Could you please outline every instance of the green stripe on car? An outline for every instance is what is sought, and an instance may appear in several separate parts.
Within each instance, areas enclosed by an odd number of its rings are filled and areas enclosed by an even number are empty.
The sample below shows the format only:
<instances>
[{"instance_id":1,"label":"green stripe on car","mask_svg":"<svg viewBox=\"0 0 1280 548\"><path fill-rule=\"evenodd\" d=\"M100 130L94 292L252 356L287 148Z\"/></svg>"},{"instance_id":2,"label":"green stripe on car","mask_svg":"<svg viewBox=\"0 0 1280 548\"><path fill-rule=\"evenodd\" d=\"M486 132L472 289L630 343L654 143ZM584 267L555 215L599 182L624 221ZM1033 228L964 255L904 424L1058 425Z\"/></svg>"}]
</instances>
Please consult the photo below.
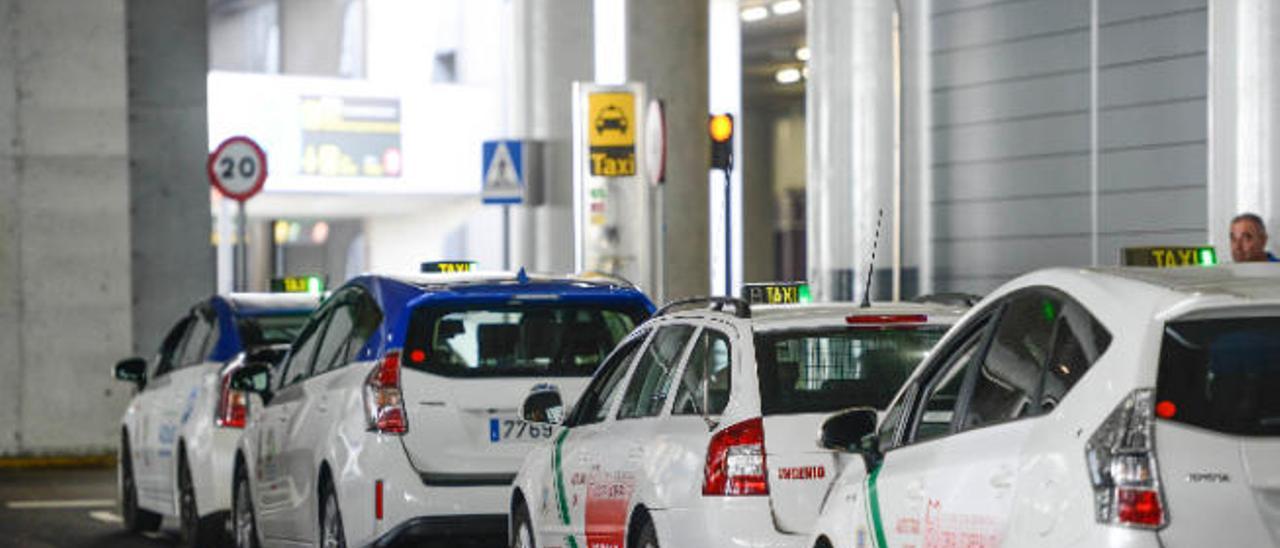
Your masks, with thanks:
<instances>
[{"instance_id":1,"label":"green stripe on car","mask_svg":"<svg viewBox=\"0 0 1280 548\"><path fill-rule=\"evenodd\" d=\"M871 517L872 527L874 532L876 544L879 548L887 548L888 545L885 536L881 516L877 486L877 481L880 468L877 466L870 474L867 479L868 502L870 507L869 512Z\"/></svg>"}]
</instances>

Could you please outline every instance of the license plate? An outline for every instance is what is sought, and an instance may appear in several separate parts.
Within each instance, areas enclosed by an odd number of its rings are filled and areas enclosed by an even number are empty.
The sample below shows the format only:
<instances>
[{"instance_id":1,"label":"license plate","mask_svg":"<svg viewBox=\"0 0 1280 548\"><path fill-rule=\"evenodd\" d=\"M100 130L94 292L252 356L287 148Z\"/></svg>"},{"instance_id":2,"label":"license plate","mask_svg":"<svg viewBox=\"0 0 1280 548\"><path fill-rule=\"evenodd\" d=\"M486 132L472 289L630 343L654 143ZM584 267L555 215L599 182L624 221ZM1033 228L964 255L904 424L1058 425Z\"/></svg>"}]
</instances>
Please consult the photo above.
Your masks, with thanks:
<instances>
[{"instance_id":1,"label":"license plate","mask_svg":"<svg viewBox=\"0 0 1280 548\"><path fill-rule=\"evenodd\" d=\"M518 419L492 417L489 422L489 439L491 443L498 443L512 441L551 439L555 429L551 424L539 423L531 423Z\"/></svg>"}]
</instances>

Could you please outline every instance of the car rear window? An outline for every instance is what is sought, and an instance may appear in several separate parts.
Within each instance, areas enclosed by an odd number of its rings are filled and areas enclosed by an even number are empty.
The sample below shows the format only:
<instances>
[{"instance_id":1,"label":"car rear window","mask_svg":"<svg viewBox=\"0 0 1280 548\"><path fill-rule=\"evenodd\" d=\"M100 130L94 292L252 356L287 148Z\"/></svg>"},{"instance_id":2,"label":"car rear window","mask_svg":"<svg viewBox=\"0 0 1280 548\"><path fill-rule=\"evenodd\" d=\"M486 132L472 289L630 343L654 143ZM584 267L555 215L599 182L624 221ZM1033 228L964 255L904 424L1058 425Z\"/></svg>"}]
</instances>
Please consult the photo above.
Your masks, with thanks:
<instances>
[{"instance_id":1,"label":"car rear window","mask_svg":"<svg viewBox=\"0 0 1280 548\"><path fill-rule=\"evenodd\" d=\"M240 335L242 347L248 349L269 345L284 344L292 343L299 333L309 317L309 313L299 313L295 314L282 314L243 316L237 317L237 328Z\"/></svg>"},{"instance_id":2,"label":"car rear window","mask_svg":"<svg viewBox=\"0 0 1280 548\"><path fill-rule=\"evenodd\" d=\"M433 307L417 309L410 321L403 364L407 367L449 377L590 376L618 342L649 315L640 305L601 305L530 303L516 303L442 309Z\"/></svg>"},{"instance_id":3,"label":"car rear window","mask_svg":"<svg viewBox=\"0 0 1280 548\"><path fill-rule=\"evenodd\" d=\"M1214 319L1167 323L1164 333L1157 386L1158 412L1163 418L1228 434L1251 436L1280 436L1280 354L1280 317L1256 317L1250 318Z\"/></svg>"},{"instance_id":4,"label":"car rear window","mask_svg":"<svg viewBox=\"0 0 1280 548\"><path fill-rule=\"evenodd\" d=\"M883 410L917 365L946 331L942 326L923 326L912 328L875 329L840 328L831 330L797 331L757 334L755 342L763 415L809 413L827 413L854 406L869 406Z\"/></svg>"}]
</instances>

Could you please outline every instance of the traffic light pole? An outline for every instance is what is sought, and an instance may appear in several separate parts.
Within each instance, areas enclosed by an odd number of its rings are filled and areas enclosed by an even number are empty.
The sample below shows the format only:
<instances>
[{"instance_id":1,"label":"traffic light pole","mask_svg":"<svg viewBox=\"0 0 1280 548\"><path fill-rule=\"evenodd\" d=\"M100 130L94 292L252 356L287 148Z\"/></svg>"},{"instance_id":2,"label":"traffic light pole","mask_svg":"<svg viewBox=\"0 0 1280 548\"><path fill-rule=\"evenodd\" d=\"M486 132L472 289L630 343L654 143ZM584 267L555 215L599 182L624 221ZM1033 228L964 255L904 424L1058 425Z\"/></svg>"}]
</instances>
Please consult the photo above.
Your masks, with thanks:
<instances>
[{"instance_id":1,"label":"traffic light pole","mask_svg":"<svg viewBox=\"0 0 1280 548\"><path fill-rule=\"evenodd\" d=\"M732 243L731 196L731 184L732 162L730 166L723 170L724 176L724 207L725 263L724 267L725 271L725 296L733 296L732 289L732 254L731 247Z\"/></svg>"}]
</instances>

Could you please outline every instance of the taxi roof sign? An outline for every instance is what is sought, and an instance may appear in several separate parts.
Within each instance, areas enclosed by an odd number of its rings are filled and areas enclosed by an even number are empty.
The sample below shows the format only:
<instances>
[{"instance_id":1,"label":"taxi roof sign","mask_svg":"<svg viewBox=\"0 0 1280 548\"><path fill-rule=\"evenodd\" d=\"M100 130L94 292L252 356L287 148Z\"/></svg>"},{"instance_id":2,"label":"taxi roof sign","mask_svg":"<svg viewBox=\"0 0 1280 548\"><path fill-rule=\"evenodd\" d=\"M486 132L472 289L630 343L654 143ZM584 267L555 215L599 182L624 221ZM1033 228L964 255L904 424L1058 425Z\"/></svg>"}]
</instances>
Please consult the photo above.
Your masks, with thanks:
<instances>
[{"instance_id":1,"label":"taxi roof sign","mask_svg":"<svg viewBox=\"0 0 1280 548\"><path fill-rule=\"evenodd\" d=\"M771 282L769 283L750 283L742 285L742 299L751 304L794 304L811 302L812 299L808 282Z\"/></svg>"},{"instance_id":2,"label":"taxi roof sign","mask_svg":"<svg viewBox=\"0 0 1280 548\"><path fill-rule=\"evenodd\" d=\"M318 295L324 292L325 288L324 278L317 275L312 275L308 276L290 276L271 279L271 291L278 293L302 293Z\"/></svg>"},{"instance_id":3,"label":"taxi roof sign","mask_svg":"<svg viewBox=\"0 0 1280 548\"><path fill-rule=\"evenodd\" d=\"M1194 266L1212 266L1218 263L1215 247L1211 246L1151 246L1147 247L1129 247L1121 250L1121 265L1126 266L1139 266L1164 268Z\"/></svg>"},{"instance_id":4,"label":"taxi roof sign","mask_svg":"<svg viewBox=\"0 0 1280 548\"><path fill-rule=\"evenodd\" d=\"M420 271L423 273L461 273L474 271L475 261L433 261L420 263Z\"/></svg>"}]
</instances>

